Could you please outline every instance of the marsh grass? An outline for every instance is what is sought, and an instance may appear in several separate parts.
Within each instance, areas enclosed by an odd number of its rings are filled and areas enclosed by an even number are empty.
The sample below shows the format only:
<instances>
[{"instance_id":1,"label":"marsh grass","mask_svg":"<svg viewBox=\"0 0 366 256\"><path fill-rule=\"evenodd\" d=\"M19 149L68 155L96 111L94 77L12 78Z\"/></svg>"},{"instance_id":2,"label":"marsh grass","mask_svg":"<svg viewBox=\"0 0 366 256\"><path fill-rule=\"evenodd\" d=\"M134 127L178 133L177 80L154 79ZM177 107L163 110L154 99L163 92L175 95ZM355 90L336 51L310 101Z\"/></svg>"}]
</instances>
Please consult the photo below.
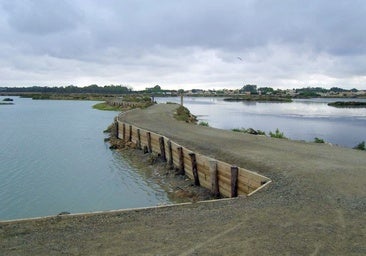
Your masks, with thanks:
<instances>
[{"instance_id":1,"label":"marsh grass","mask_svg":"<svg viewBox=\"0 0 366 256\"><path fill-rule=\"evenodd\" d=\"M209 127L209 123L204 121L200 121L198 125L202 126Z\"/></svg>"},{"instance_id":2,"label":"marsh grass","mask_svg":"<svg viewBox=\"0 0 366 256\"><path fill-rule=\"evenodd\" d=\"M270 137L275 138L283 139L287 139L284 135L284 133L283 132L279 132L281 131L277 128L275 132L276 133L270 132L269 133Z\"/></svg>"},{"instance_id":3,"label":"marsh grass","mask_svg":"<svg viewBox=\"0 0 366 256\"><path fill-rule=\"evenodd\" d=\"M93 106L94 110L95 109L106 111L119 111L122 109L118 106L114 106L110 105L105 102L101 102L103 103L98 103L94 105Z\"/></svg>"}]
</instances>

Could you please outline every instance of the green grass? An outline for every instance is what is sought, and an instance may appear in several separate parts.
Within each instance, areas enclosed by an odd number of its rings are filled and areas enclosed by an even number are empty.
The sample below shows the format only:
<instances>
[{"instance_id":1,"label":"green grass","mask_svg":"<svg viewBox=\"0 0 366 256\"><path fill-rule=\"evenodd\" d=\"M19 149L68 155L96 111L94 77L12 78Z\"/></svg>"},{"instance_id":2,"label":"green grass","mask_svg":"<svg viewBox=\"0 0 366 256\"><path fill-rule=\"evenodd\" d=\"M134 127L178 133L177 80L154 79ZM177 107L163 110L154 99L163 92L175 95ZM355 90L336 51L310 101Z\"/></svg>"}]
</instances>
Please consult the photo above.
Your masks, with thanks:
<instances>
[{"instance_id":1,"label":"green grass","mask_svg":"<svg viewBox=\"0 0 366 256\"><path fill-rule=\"evenodd\" d=\"M243 128L238 129L240 128L236 128L232 129L232 131L237 132L246 133L256 135L265 135L267 134L263 131L259 130L255 130L251 128L247 129Z\"/></svg>"},{"instance_id":2,"label":"green grass","mask_svg":"<svg viewBox=\"0 0 366 256\"><path fill-rule=\"evenodd\" d=\"M112 106L106 103L107 102L101 102L103 103L98 103L94 105L93 106L94 110L95 109L106 111L120 111L120 107L118 106Z\"/></svg>"},{"instance_id":3,"label":"green grass","mask_svg":"<svg viewBox=\"0 0 366 256\"><path fill-rule=\"evenodd\" d=\"M177 120L182 121L184 121L190 123L196 123L197 121L196 117L195 116L191 114L189 110L183 106L179 106L176 111L175 115L174 116Z\"/></svg>"},{"instance_id":4,"label":"green grass","mask_svg":"<svg viewBox=\"0 0 366 256\"><path fill-rule=\"evenodd\" d=\"M209 126L208 122L202 121L200 121L198 125L202 126L209 127Z\"/></svg>"},{"instance_id":5,"label":"green grass","mask_svg":"<svg viewBox=\"0 0 366 256\"><path fill-rule=\"evenodd\" d=\"M325 141L324 140L317 137L315 137L314 140L315 143L325 143Z\"/></svg>"},{"instance_id":6,"label":"green grass","mask_svg":"<svg viewBox=\"0 0 366 256\"><path fill-rule=\"evenodd\" d=\"M244 128L239 128L241 129L237 128L233 128L235 129L231 129L233 130L231 131L238 132L246 133L246 129Z\"/></svg>"},{"instance_id":7,"label":"green grass","mask_svg":"<svg viewBox=\"0 0 366 256\"><path fill-rule=\"evenodd\" d=\"M278 128L277 128L275 132L276 133L270 132L269 133L270 137L275 138L284 139L288 139L284 136L283 132L280 132Z\"/></svg>"}]
</instances>

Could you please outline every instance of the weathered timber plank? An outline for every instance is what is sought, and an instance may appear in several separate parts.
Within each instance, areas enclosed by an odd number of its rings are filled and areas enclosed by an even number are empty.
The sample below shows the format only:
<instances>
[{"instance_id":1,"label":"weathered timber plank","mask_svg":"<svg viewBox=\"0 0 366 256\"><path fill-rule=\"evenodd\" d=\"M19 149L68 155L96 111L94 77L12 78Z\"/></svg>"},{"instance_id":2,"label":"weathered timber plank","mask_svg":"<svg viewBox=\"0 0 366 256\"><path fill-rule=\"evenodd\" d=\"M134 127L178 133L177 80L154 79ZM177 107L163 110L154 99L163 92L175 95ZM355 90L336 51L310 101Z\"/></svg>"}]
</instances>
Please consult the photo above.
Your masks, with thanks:
<instances>
[{"instance_id":1,"label":"weathered timber plank","mask_svg":"<svg viewBox=\"0 0 366 256\"><path fill-rule=\"evenodd\" d=\"M231 197L237 197L238 195L238 167L234 166L232 166L231 169Z\"/></svg>"},{"instance_id":2,"label":"weathered timber plank","mask_svg":"<svg viewBox=\"0 0 366 256\"><path fill-rule=\"evenodd\" d=\"M211 192L214 197L219 197L220 194L219 189L218 174L217 165L217 161L212 160L212 161L209 162L210 167L209 168L210 173L211 187Z\"/></svg>"}]
</instances>

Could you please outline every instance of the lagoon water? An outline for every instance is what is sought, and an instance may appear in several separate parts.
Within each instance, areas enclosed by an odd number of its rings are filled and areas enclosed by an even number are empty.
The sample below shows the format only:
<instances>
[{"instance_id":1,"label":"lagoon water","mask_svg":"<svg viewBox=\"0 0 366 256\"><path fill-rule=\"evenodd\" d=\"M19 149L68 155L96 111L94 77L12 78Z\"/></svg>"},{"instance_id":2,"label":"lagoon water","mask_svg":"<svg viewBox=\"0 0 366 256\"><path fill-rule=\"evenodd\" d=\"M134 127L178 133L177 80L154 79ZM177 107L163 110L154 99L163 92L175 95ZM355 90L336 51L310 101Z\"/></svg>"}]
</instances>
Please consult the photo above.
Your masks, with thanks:
<instances>
[{"instance_id":1,"label":"lagoon water","mask_svg":"<svg viewBox=\"0 0 366 256\"><path fill-rule=\"evenodd\" d=\"M43 100L35 101L28 99L13 97L15 105L0 105L0 220L4 220L52 215L65 211L74 213L147 206L169 203L166 193L149 178L147 174L137 168L120 154L110 150L103 140L106 136L102 132L113 120L117 113L95 110L90 107L96 102L80 101L55 101ZM347 147L353 147L362 141L366 141L366 109L340 109L327 106L327 103L335 99L322 99L296 100L292 103L225 102L222 98L200 98L184 97L184 103L200 120L207 121L210 126L223 129L248 128L260 129L267 133L278 129L291 139L313 141L315 137L321 138L331 143ZM155 98L159 102L179 102L181 98Z\"/></svg>"},{"instance_id":2,"label":"lagoon water","mask_svg":"<svg viewBox=\"0 0 366 256\"><path fill-rule=\"evenodd\" d=\"M53 215L64 211L75 213L149 206L170 203L165 192L142 172L120 154L110 150L104 140L106 136L103 132L117 114L117 112L100 111L90 108L96 102L80 101L55 101L41 100L35 101L28 99L13 97L15 105L0 105L0 220L4 220Z\"/></svg>"},{"instance_id":3,"label":"lagoon water","mask_svg":"<svg viewBox=\"0 0 366 256\"><path fill-rule=\"evenodd\" d=\"M227 102L220 98L190 97L184 97L184 104L193 114L197 115L199 120L208 122L211 127L230 130L236 128L251 128L264 131L268 134L271 130L273 132L278 128L287 137L294 140L314 141L315 137L323 139L327 142L346 147L353 147L366 140L366 108L359 108L355 109L330 107L326 103L337 101L354 101L354 100L366 102L366 99L325 99L321 98L313 99L298 99L291 103L247 102ZM180 103L180 97L176 97L168 98L155 98L159 102L173 102Z\"/></svg>"}]
</instances>

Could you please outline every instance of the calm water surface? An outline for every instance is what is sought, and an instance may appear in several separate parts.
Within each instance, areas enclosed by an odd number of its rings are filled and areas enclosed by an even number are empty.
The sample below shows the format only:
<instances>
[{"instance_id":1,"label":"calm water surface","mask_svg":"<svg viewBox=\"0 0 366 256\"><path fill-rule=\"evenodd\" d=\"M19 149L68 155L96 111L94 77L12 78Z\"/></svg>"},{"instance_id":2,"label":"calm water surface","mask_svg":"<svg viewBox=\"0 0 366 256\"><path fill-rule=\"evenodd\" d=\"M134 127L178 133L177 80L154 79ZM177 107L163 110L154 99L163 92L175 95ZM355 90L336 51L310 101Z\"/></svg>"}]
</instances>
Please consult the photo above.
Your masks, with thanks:
<instances>
[{"instance_id":1,"label":"calm water surface","mask_svg":"<svg viewBox=\"0 0 366 256\"><path fill-rule=\"evenodd\" d=\"M90 108L96 102L74 101L35 101L13 97L15 105L0 105L0 220L52 215L65 211L74 213L136 207L150 206L170 202L166 194L158 185L154 184L144 172L140 171L121 155L110 150L103 140L105 136L102 132L113 120L117 112L104 112ZM185 97L184 103L200 120L207 121L210 126L223 129L248 128L260 129L267 133L278 128L289 138L298 140L313 141L315 137L321 138L331 143L347 147L353 147L362 141L366 141L366 109L340 109L327 106L327 103L336 99L323 99L297 100L292 103L225 102L222 98L195 98ZM179 102L180 98L157 98L158 102L174 101Z\"/></svg>"},{"instance_id":2,"label":"calm water surface","mask_svg":"<svg viewBox=\"0 0 366 256\"><path fill-rule=\"evenodd\" d=\"M166 193L157 185L152 182L145 174L134 167L132 163L116 152L111 151L103 140L106 136L102 132L113 120L117 113L95 110L90 107L96 102L76 101L36 101L13 97L15 105L0 105L0 220L23 218L52 215L65 211L74 213L137 207L151 206L163 203L169 203Z\"/></svg>"},{"instance_id":3,"label":"calm water surface","mask_svg":"<svg viewBox=\"0 0 366 256\"><path fill-rule=\"evenodd\" d=\"M185 97L184 104L192 113L198 116L199 120L207 121L210 126L222 129L247 128L252 128L264 131L268 134L270 130L273 132L278 128L286 137L296 140L314 141L315 137L321 138L330 143L348 147L353 147L363 141L366 141L366 108L351 109L349 108L336 108L328 106L327 103L335 101L350 101L356 99L319 99L297 100L291 103L267 103L245 102L226 102L221 98ZM155 98L159 102L180 102L180 98ZM366 102L366 99L358 99L356 100Z\"/></svg>"}]
</instances>

